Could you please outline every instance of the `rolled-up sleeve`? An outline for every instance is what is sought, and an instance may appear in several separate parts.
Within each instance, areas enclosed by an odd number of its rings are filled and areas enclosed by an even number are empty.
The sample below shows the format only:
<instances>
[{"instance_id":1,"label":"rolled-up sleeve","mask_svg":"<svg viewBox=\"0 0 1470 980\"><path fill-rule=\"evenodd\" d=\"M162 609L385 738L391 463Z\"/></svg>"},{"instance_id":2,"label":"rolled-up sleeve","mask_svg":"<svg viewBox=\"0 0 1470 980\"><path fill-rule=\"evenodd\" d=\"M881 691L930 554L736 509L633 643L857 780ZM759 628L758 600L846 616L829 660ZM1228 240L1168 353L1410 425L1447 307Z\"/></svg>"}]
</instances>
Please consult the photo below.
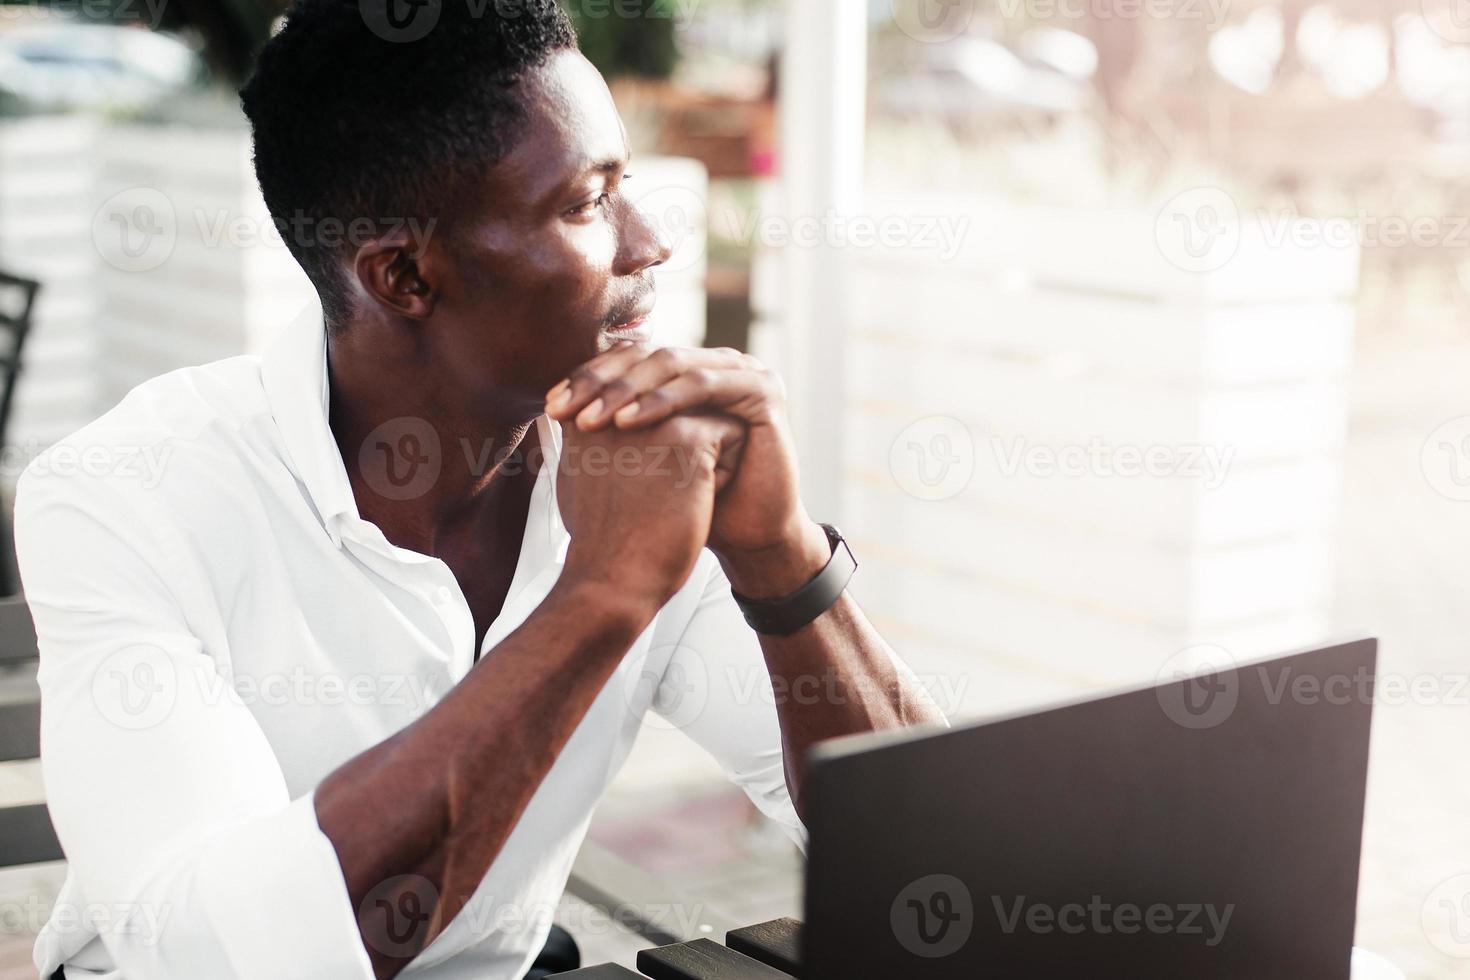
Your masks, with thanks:
<instances>
[{"instance_id":1,"label":"rolled-up sleeve","mask_svg":"<svg viewBox=\"0 0 1470 980\"><path fill-rule=\"evenodd\" d=\"M656 710L712 755L732 782L739 786L766 816L778 823L803 851L806 846L806 831L796 812L786 782L782 740L773 687L760 644L736 605L727 579L714 557L706 554L706 584L691 616L674 645L653 703Z\"/></svg>"},{"instance_id":2,"label":"rolled-up sleeve","mask_svg":"<svg viewBox=\"0 0 1470 980\"><path fill-rule=\"evenodd\" d=\"M107 909L106 917L59 908L37 946L37 964L45 975L97 935L123 978L370 978L372 973L333 847L318 826L310 793L291 800L281 769L259 725L193 631L169 581L188 569L166 523L98 480L26 474L17 490L16 537L23 584L39 637L42 708L42 767L48 805L80 897L89 909Z\"/></svg>"}]
</instances>

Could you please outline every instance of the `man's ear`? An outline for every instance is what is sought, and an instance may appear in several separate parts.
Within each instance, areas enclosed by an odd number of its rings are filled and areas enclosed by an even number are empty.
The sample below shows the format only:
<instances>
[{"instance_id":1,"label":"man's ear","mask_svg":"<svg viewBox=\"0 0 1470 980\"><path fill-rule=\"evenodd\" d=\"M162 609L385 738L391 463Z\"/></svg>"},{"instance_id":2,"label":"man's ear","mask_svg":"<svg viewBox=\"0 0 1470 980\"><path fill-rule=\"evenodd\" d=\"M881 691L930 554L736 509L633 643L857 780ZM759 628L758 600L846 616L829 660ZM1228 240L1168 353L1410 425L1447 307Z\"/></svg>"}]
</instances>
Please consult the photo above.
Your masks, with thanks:
<instances>
[{"instance_id":1,"label":"man's ear","mask_svg":"<svg viewBox=\"0 0 1470 980\"><path fill-rule=\"evenodd\" d=\"M404 229L363 243L354 256L353 268L358 283L367 296L387 312L416 319L425 319L432 313L438 292L430 262L426 260L426 243L420 242Z\"/></svg>"}]
</instances>

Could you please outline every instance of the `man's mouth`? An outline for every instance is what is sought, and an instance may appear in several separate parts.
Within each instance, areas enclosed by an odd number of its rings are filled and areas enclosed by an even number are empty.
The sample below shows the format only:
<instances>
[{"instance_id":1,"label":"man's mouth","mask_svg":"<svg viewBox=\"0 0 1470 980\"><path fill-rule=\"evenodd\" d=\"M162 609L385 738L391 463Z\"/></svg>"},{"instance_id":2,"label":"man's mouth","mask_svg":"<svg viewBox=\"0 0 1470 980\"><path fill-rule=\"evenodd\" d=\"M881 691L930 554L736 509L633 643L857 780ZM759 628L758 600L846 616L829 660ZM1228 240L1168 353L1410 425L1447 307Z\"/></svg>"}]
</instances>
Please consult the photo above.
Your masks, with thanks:
<instances>
[{"instance_id":1,"label":"man's mouth","mask_svg":"<svg viewBox=\"0 0 1470 980\"><path fill-rule=\"evenodd\" d=\"M649 315L642 315L622 323L616 324L608 328L609 332L616 333L633 333L638 331L644 327L648 321Z\"/></svg>"},{"instance_id":2,"label":"man's mouth","mask_svg":"<svg viewBox=\"0 0 1470 980\"><path fill-rule=\"evenodd\" d=\"M651 335L649 324L656 301L655 295L651 292L625 315L620 316L618 321L605 328L608 333L618 338L637 342L648 340Z\"/></svg>"}]
</instances>

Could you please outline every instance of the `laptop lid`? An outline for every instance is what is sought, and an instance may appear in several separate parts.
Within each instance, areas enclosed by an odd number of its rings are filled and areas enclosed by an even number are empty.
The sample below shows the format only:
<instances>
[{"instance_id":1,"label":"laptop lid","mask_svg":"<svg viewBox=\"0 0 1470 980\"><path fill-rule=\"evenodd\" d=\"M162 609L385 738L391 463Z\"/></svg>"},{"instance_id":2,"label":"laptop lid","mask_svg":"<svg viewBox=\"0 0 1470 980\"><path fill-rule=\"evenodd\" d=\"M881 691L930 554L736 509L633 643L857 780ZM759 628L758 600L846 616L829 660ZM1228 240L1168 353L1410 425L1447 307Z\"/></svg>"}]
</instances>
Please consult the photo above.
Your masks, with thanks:
<instances>
[{"instance_id":1,"label":"laptop lid","mask_svg":"<svg viewBox=\"0 0 1470 980\"><path fill-rule=\"evenodd\" d=\"M805 788L809 833L805 943L806 975L813 978L1139 977L1347 979L1353 940L1376 640L1361 640L1033 713L959 727L866 735L825 743L812 751Z\"/></svg>"}]
</instances>

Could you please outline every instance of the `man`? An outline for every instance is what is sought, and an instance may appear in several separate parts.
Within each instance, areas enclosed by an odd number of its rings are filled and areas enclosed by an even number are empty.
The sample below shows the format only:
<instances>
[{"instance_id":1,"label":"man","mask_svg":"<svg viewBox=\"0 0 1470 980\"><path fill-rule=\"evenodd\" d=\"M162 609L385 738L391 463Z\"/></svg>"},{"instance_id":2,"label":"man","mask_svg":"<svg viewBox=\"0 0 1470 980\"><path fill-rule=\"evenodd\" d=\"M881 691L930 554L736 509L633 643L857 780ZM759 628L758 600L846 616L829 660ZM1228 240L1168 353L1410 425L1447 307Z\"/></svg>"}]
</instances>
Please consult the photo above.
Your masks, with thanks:
<instances>
[{"instance_id":1,"label":"man","mask_svg":"<svg viewBox=\"0 0 1470 980\"><path fill-rule=\"evenodd\" d=\"M239 357L153 379L66 442L119 459L107 476L56 476L37 466L20 483L17 524L24 583L41 638L44 780L70 874L35 954L42 975L154 978L523 977L539 951L593 806L628 753L644 712L656 706L709 750L761 808L800 840L801 757L817 740L939 717L842 588L844 545L803 511L779 382L736 351L653 350L638 341L666 248L625 195L626 138L602 78L579 53L566 18L554 4L433 6L438 21L416 40L392 40L351 0L301 0L266 49L244 95L264 198L322 299L322 312L291 324L263 357ZM156 485L125 463L141 453L164 463ZM354 233L327 236L331 218Z\"/></svg>"}]
</instances>

